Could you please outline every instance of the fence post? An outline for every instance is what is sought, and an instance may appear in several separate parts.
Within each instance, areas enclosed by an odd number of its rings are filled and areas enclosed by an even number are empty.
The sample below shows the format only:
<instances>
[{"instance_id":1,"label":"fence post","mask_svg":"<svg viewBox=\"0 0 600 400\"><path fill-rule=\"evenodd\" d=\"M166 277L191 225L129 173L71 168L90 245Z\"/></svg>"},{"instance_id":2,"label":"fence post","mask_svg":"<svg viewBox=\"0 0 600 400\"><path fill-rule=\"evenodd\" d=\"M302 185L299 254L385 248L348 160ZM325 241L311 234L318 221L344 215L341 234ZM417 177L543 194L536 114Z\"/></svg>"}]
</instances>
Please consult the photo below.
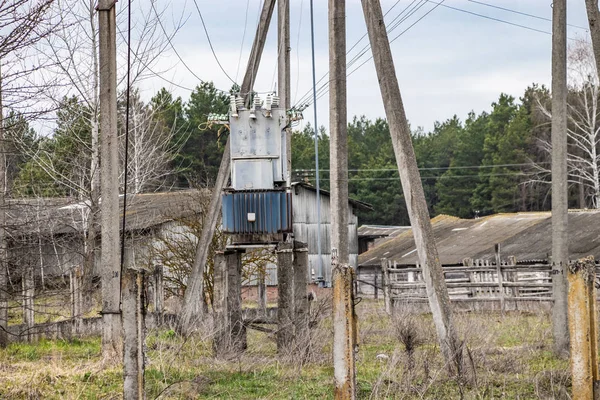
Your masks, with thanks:
<instances>
[{"instance_id":1,"label":"fence post","mask_svg":"<svg viewBox=\"0 0 600 400\"><path fill-rule=\"evenodd\" d=\"M463 266L468 267L472 267L473 265L473 259L471 258L464 258L462 262ZM470 283L474 283L475 281L475 273L473 272L468 272L469 282ZM470 287L471 297L476 297L476 288L474 287Z\"/></svg>"},{"instance_id":2,"label":"fence post","mask_svg":"<svg viewBox=\"0 0 600 400\"><path fill-rule=\"evenodd\" d=\"M389 270L389 261L385 258L381 258L381 267L383 274L383 291L384 299L385 311L388 315L392 315L392 305L390 281Z\"/></svg>"},{"instance_id":3,"label":"fence post","mask_svg":"<svg viewBox=\"0 0 600 400\"><path fill-rule=\"evenodd\" d=\"M498 287L500 299L500 306L501 312L505 312L505 296L503 283L502 268L500 250L500 245L498 242L495 246L495 254L496 266L498 281Z\"/></svg>"},{"instance_id":4,"label":"fence post","mask_svg":"<svg viewBox=\"0 0 600 400\"><path fill-rule=\"evenodd\" d=\"M154 291L153 295L154 309L156 316L157 320L157 324L160 325L163 323L164 303L164 269L162 265L156 265L154 269Z\"/></svg>"},{"instance_id":5,"label":"fence post","mask_svg":"<svg viewBox=\"0 0 600 400\"><path fill-rule=\"evenodd\" d=\"M374 277L374 299L378 300L378 276L377 272L375 272Z\"/></svg>"},{"instance_id":6,"label":"fence post","mask_svg":"<svg viewBox=\"0 0 600 400\"><path fill-rule=\"evenodd\" d=\"M30 341L33 327L35 323L34 316L34 300L35 292L34 273L34 269L32 265L26 265L22 278L22 286L23 290L22 294L23 298L23 321L27 328L27 337Z\"/></svg>"},{"instance_id":7,"label":"fence post","mask_svg":"<svg viewBox=\"0 0 600 400\"><path fill-rule=\"evenodd\" d=\"M597 339L597 317L595 287L595 264L593 255L574 262L568 266L568 302L569 324L571 358L570 359L572 379L572 398L580 400L594 400L596 391L596 383L599 379L597 353L598 346Z\"/></svg>"},{"instance_id":8,"label":"fence post","mask_svg":"<svg viewBox=\"0 0 600 400\"><path fill-rule=\"evenodd\" d=\"M145 355L144 353L145 331L145 325L144 272L131 269L127 269L124 274L122 281L122 317L124 341L123 364L124 383L123 384L123 394L125 400L138 400L145 399L144 386Z\"/></svg>"},{"instance_id":9,"label":"fence post","mask_svg":"<svg viewBox=\"0 0 600 400\"><path fill-rule=\"evenodd\" d=\"M267 304L267 297L266 274L266 270L262 269L258 271L257 294L257 307L260 315L266 316Z\"/></svg>"}]
</instances>

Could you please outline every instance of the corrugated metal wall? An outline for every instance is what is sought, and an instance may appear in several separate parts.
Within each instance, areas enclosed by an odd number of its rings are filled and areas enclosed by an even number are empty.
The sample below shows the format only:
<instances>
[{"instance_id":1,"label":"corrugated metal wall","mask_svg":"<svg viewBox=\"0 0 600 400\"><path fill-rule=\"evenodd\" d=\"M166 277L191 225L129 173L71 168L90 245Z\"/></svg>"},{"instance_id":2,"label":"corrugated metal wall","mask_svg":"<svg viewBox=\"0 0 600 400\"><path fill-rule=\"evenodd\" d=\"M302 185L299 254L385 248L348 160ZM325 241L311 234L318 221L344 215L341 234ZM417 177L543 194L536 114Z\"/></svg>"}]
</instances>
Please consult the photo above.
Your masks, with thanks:
<instances>
[{"instance_id":1,"label":"corrugated metal wall","mask_svg":"<svg viewBox=\"0 0 600 400\"><path fill-rule=\"evenodd\" d=\"M295 239L308 244L309 257L309 281L314 281L318 274L318 259L317 232L318 226L317 221L316 192L299 185L292 188L293 198L292 202L293 208L293 230ZM320 198L321 202L321 259L323 263L324 277L326 282L331 282L331 278L330 205L329 196L322 194ZM356 268L358 264L358 219L354 212L353 208L349 205L349 236L350 252L349 259L351 265ZM277 285L277 266L269 263L267 269L266 284L271 285Z\"/></svg>"},{"instance_id":2,"label":"corrugated metal wall","mask_svg":"<svg viewBox=\"0 0 600 400\"><path fill-rule=\"evenodd\" d=\"M318 227L317 210L317 200L316 191L297 185L293 190L294 195L293 200L293 227L295 239L307 243L309 252L309 279L313 280L317 277L319 264L317 234ZM330 220L330 198L326 195L320 195L321 207L321 259L323 264L324 276L326 282L331 282L331 246L330 235L331 229ZM349 258L350 263L353 267L357 267L358 253L358 238L357 229L358 220L353 209L350 205L349 210L348 221L350 253Z\"/></svg>"}]
</instances>

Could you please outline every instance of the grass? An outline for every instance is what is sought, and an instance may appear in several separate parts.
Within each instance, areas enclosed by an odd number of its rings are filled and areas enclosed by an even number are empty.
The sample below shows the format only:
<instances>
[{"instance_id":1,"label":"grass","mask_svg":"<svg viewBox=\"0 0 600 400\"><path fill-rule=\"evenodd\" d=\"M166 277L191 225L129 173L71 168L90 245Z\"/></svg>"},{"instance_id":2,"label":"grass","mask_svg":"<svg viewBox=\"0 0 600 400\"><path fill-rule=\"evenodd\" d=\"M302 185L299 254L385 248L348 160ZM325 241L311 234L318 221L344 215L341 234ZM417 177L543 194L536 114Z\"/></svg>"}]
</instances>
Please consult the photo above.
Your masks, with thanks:
<instances>
[{"instance_id":1,"label":"grass","mask_svg":"<svg viewBox=\"0 0 600 400\"><path fill-rule=\"evenodd\" d=\"M403 346L397 336L397 326L402 319L390 319L375 301L363 301L357 307L360 323L360 344L357 360L358 398L441 399L501 399L540 399L565 398L569 390L568 361L555 358L551 351L549 316L544 314L508 313L472 313L456 314L456 325L470 350L465 365L476 367L460 379L448 375L437 344L430 315L417 315L411 325L423 340L416 348L411 368ZM147 338L146 394L148 399L238 399L333 399L333 372L331 358L331 323L325 318L315 333L310 363L301 365L294 359L285 362L278 360L274 339L266 334L250 330L248 334L248 351L236 358L224 361L212 358L210 333L204 332L184 339L171 330L150 331ZM121 399L122 372L119 367L102 365L100 340L96 338L68 341L42 341L35 344L13 344L0 351L0 399Z\"/></svg>"}]
</instances>

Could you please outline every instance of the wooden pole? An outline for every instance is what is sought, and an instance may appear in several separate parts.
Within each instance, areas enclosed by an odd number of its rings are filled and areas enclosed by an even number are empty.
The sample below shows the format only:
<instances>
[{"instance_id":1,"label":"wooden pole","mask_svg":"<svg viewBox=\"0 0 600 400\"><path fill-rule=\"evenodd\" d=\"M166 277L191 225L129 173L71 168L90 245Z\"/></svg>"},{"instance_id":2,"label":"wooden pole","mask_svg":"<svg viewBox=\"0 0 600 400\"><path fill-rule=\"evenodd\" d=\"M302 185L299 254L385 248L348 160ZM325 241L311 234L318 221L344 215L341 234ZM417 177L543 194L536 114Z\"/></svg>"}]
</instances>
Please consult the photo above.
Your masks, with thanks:
<instances>
[{"instance_id":1,"label":"wooden pole","mask_svg":"<svg viewBox=\"0 0 600 400\"><path fill-rule=\"evenodd\" d=\"M34 315L34 296L35 292L34 279L34 270L33 266L28 263L25 267L22 277L23 299L23 320L27 328L27 335L30 339L30 335L35 324Z\"/></svg>"},{"instance_id":2,"label":"wooden pole","mask_svg":"<svg viewBox=\"0 0 600 400\"><path fill-rule=\"evenodd\" d=\"M356 399L356 373L355 358L358 341L357 322L354 307L354 296L353 291L354 271L352 267L337 263L335 250L332 254L333 296L333 348L334 380L335 386L334 397L341 400Z\"/></svg>"},{"instance_id":3,"label":"wooden pole","mask_svg":"<svg viewBox=\"0 0 600 400\"><path fill-rule=\"evenodd\" d=\"M389 271L389 261L384 257L381 261L381 267L383 275L383 290L385 310L388 315L392 314L391 286Z\"/></svg>"},{"instance_id":4,"label":"wooden pole","mask_svg":"<svg viewBox=\"0 0 600 400\"><path fill-rule=\"evenodd\" d=\"M223 154L219 170L211 196L210 204L205 211L206 215L196 250L196 254L184 298L181 314L177 328L183 333L188 332L192 326L201 316L203 312L203 291L204 269L208 255L209 248L218 222L220 217L222 192L227 184L230 174L230 146L228 138ZM246 71L240 91L249 100L262 55L271 18L275 4L275 0L265 0Z\"/></svg>"},{"instance_id":5,"label":"wooden pole","mask_svg":"<svg viewBox=\"0 0 600 400\"><path fill-rule=\"evenodd\" d=\"M495 246L495 254L496 268L498 279L498 288L500 300L500 308L503 313L505 310L505 296L503 282L502 268L501 261L500 249L500 245L498 242Z\"/></svg>"},{"instance_id":6,"label":"wooden pole","mask_svg":"<svg viewBox=\"0 0 600 400\"><path fill-rule=\"evenodd\" d=\"M283 242L278 244L276 252L277 256L278 303L277 316L278 329L277 330L277 345L278 353L283 355L290 350L293 338L294 320L293 316L294 312L293 285L293 244L289 242Z\"/></svg>"},{"instance_id":7,"label":"wooden pole","mask_svg":"<svg viewBox=\"0 0 600 400\"><path fill-rule=\"evenodd\" d=\"M120 277L119 210L118 149L117 124L116 49L116 23L115 0L99 0L97 9L99 26L100 104L101 159L101 191L102 195L101 210L101 269L102 291L102 352L105 359L121 359L122 349L122 331L120 313Z\"/></svg>"},{"instance_id":8,"label":"wooden pole","mask_svg":"<svg viewBox=\"0 0 600 400\"><path fill-rule=\"evenodd\" d=\"M294 334L296 347L302 355L310 342L308 322L308 302L307 291L308 255L308 248L306 243L295 241L294 246L293 260L294 304L295 315L294 316Z\"/></svg>"},{"instance_id":9,"label":"wooden pole","mask_svg":"<svg viewBox=\"0 0 600 400\"><path fill-rule=\"evenodd\" d=\"M154 309L157 319L158 324L163 324L164 302L164 269L162 265L156 265L154 271Z\"/></svg>"},{"instance_id":10,"label":"wooden pole","mask_svg":"<svg viewBox=\"0 0 600 400\"><path fill-rule=\"evenodd\" d=\"M592 400L600 395L595 387L595 383L599 380L598 369L597 317L595 279L595 264L593 256L579 260L568 268L568 283L569 287L568 294L569 328L571 341L570 345L571 355L570 359L572 378L572 398L580 400Z\"/></svg>"},{"instance_id":11,"label":"wooden pole","mask_svg":"<svg viewBox=\"0 0 600 400\"><path fill-rule=\"evenodd\" d=\"M553 266L552 275L554 303L552 316L554 344L554 350L557 355L564 357L569 353L569 339L567 305L567 293L566 270L568 263L568 193L567 170L567 68L566 51L567 47L566 24L566 17L567 9L566 0L555 0L553 4L552 53L552 124L551 129L552 151L552 262Z\"/></svg>"},{"instance_id":12,"label":"wooden pole","mask_svg":"<svg viewBox=\"0 0 600 400\"><path fill-rule=\"evenodd\" d=\"M264 271L259 271L258 275L257 292L257 303L259 314L265 316L267 309L267 298L266 275L266 271L262 270Z\"/></svg>"},{"instance_id":13,"label":"wooden pole","mask_svg":"<svg viewBox=\"0 0 600 400\"><path fill-rule=\"evenodd\" d=\"M430 306L438 335L438 339L448 367L452 369L462 350L453 322L451 306L443 271L439 259L421 180L416 161L409 128L404 109L385 25L379 0L362 0L364 14L385 110L388 121L402 186L417 250L422 269Z\"/></svg>"}]
</instances>

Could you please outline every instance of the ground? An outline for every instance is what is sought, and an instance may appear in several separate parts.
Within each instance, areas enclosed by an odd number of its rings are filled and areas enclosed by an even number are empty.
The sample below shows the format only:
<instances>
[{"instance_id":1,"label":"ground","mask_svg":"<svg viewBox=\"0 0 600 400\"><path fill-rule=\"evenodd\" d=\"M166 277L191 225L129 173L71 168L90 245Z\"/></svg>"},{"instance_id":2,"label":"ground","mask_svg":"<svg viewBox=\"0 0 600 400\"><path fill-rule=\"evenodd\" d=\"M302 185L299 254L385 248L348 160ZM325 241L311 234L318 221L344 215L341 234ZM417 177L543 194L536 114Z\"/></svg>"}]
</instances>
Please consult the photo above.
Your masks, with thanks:
<instances>
[{"instance_id":1,"label":"ground","mask_svg":"<svg viewBox=\"0 0 600 400\"><path fill-rule=\"evenodd\" d=\"M384 313L382 304L372 300L364 300L356 306L360 322L360 345L357 358L358 398L369 399L397 398L402 399L555 399L569 398L570 384L568 361L555 358L551 351L550 315L543 313L456 313L457 327L468 346L461 364L462 375L449 374L440 354L430 315L414 315L401 308L394 319ZM333 374L331 359L331 324L325 310L313 335L312 346L306 359L292 358L278 360L274 338L258 331L249 330L247 353L227 360L215 360L211 355L210 333L206 330L186 338L179 337L173 330L165 329L149 332L147 342L146 394L149 399L333 399ZM14 344L0 351L0 399L121 399L121 370L116 366L102 363L99 337L66 341L43 341L36 344ZM412 356L406 351L414 347Z\"/></svg>"}]
</instances>

